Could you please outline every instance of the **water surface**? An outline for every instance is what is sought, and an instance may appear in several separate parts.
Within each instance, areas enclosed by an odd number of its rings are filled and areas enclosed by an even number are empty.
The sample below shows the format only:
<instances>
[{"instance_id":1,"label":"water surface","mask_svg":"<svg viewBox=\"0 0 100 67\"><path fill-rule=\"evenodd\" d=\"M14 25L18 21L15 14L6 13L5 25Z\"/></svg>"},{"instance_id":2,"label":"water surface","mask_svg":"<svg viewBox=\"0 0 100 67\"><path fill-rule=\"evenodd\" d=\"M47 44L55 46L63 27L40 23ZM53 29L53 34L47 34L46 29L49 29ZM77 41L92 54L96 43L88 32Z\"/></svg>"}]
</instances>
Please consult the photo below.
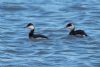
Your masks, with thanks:
<instances>
[{"instance_id":1,"label":"water surface","mask_svg":"<svg viewBox=\"0 0 100 67\"><path fill-rule=\"evenodd\" d=\"M54 0L0 0L0 67L100 67L100 0ZM28 34L29 30L25 29L24 26L31 22L36 26L36 28L35 32L38 33L43 34L49 37L49 40L34 41L30 41L28 38ZM73 22L76 26L76 28L85 30L89 36L89 37L82 38L80 37L72 37L68 36L68 30L65 29L65 25L69 22Z\"/></svg>"}]
</instances>

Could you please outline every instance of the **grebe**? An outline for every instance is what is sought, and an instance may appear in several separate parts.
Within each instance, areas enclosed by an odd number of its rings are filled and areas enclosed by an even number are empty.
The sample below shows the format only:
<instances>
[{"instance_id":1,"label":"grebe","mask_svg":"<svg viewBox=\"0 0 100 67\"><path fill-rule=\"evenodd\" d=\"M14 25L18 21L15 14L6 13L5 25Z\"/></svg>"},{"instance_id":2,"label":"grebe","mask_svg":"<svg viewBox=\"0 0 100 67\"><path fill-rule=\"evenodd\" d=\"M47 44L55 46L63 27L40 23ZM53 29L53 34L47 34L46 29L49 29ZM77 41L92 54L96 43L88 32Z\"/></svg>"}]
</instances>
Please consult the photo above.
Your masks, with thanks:
<instances>
[{"instance_id":1,"label":"grebe","mask_svg":"<svg viewBox=\"0 0 100 67\"><path fill-rule=\"evenodd\" d=\"M31 30L29 33L29 38L32 39L47 39L49 38L45 36L40 34L34 34L35 28L33 24L31 23L30 23L25 27Z\"/></svg>"},{"instance_id":2,"label":"grebe","mask_svg":"<svg viewBox=\"0 0 100 67\"><path fill-rule=\"evenodd\" d=\"M75 27L73 23L68 23L66 26L66 28L70 30L70 31L69 35L82 36L89 36L82 30L75 30Z\"/></svg>"}]
</instances>

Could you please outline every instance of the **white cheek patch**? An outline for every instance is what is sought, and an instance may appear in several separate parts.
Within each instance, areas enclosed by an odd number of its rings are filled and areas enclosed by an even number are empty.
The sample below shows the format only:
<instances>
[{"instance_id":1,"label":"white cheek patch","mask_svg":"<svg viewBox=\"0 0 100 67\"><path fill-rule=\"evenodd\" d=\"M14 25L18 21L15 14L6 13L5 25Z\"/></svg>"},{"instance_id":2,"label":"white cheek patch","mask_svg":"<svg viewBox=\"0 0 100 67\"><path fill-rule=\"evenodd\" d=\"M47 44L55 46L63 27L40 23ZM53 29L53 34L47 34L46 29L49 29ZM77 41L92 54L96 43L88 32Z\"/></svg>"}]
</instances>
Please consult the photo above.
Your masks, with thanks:
<instances>
[{"instance_id":1,"label":"white cheek patch","mask_svg":"<svg viewBox=\"0 0 100 67\"><path fill-rule=\"evenodd\" d=\"M35 27L31 25L32 26L27 27L30 29L35 29Z\"/></svg>"}]
</instances>

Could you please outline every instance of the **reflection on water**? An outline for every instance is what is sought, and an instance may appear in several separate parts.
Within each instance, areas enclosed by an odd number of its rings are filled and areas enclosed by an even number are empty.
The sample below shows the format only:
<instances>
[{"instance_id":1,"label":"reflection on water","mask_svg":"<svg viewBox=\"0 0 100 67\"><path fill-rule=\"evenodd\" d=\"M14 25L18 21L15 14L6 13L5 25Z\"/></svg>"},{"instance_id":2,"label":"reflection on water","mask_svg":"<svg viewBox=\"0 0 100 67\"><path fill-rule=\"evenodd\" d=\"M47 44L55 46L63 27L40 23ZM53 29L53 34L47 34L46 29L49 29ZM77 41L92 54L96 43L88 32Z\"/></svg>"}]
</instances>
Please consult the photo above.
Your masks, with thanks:
<instances>
[{"instance_id":1,"label":"reflection on water","mask_svg":"<svg viewBox=\"0 0 100 67\"><path fill-rule=\"evenodd\" d=\"M65 66L72 67L99 67L100 65L100 30L100 19L99 21L100 15L100 1L98 0L84 0L86 1L78 0L75 1L73 0L27 0L2 0L0 2L0 48L0 67L46 67L67 67ZM49 37L49 40L34 41L30 41L28 38L28 33L27 29L24 29L24 26L31 21L36 27L36 31L34 32L38 33L43 34ZM82 29L83 29L88 33L89 37L84 38L80 38L67 36L68 35L68 31L65 29L65 25L69 22L74 22L77 28Z\"/></svg>"}]
</instances>

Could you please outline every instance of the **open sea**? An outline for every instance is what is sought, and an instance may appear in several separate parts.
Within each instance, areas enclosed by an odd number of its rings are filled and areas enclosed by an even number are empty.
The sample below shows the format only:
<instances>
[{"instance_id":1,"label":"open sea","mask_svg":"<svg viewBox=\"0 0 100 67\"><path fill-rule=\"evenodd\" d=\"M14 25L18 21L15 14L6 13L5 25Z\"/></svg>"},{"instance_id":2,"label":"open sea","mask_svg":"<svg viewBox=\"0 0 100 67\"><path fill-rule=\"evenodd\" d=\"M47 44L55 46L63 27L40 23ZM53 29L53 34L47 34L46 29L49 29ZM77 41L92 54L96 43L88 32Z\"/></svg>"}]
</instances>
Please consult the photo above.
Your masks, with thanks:
<instances>
[{"instance_id":1,"label":"open sea","mask_svg":"<svg viewBox=\"0 0 100 67\"><path fill-rule=\"evenodd\" d=\"M100 67L100 0L0 0L0 67ZM44 40L34 41L29 40L28 36L29 30L25 28L24 27L29 23L33 23L35 26L35 33L42 34L48 36L49 38L48 40ZM68 36L69 31L65 28L66 24L70 22L73 22L75 25L76 29L80 29L85 30L85 32L90 36L88 37L80 37Z\"/></svg>"}]
</instances>

